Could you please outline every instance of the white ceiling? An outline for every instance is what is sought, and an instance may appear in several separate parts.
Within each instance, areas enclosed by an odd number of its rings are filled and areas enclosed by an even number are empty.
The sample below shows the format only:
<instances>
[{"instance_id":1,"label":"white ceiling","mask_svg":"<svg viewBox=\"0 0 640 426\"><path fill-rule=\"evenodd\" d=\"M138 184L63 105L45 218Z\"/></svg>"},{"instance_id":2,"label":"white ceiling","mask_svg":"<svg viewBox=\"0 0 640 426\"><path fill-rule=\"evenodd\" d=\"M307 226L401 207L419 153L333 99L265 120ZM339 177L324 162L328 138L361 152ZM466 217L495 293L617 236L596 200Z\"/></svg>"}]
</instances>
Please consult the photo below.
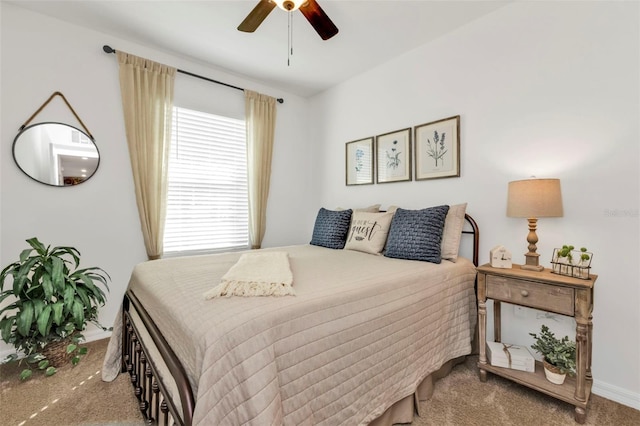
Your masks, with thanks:
<instances>
[{"instance_id":1,"label":"white ceiling","mask_svg":"<svg viewBox=\"0 0 640 426\"><path fill-rule=\"evenodd\" d=\"M339 29L339 34L327 41L321 39L299 11L293 12L293 53L289 67L287 63L287 12L276 7L254 33L237 32L237 27L259 0L106 1L102 0L68 1L6 1L22 7L199 62L306 97L315 94L430 41L497 9L511 1L457 0L318 0L319 4Z\"/></svg>"}]
</instances>

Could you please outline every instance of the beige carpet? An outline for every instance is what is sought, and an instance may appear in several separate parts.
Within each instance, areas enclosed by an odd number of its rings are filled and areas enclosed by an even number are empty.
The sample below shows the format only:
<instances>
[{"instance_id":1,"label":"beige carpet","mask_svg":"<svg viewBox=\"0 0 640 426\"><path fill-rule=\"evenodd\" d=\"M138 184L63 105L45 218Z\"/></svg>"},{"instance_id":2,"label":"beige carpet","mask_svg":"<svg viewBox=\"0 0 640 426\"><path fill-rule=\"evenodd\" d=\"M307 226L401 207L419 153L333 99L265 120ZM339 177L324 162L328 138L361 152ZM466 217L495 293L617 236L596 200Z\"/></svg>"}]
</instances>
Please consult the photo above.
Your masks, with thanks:
<instances>
[{"instance_id":1,"label":"beige carpet","mask_svg":"<svg viewBox=\"0 0 640 426\"><path fill-rule=\"evenodd\" d=\"M19 382L17 378L20 368L14 365L0 367L0 426L66 425L115 425L124 426L144 424L137 408L137 402L127 375L122 373L113 383L104 383L100 378L100 370L107 342L103 340L88 344L89 353L76 367L64 367L56 375L46 378L38 375L26 382ZM574 425L572 406L490 374L486 384L479 381L476 367L477 357L469 357L466 362L455 367L451 374L436 383L433 399L420 404L422 417L415 417L413 426L470 425ZM587 425L620 426L640 425L640 412L597 396L593 395L587 415Z\"/></svg>"},{"instance_id":2,"label":"beige carpet","mask_svg":"<svg viewBox=\"0 0 640 426\"><path fill-rule=\"evenodd\" d=\"M33 378L20 383L18 376L23 367L19 367L15 364L0 366L0 426L27 426L118 425L144 425L128 375L122 373L114 382L108 383L101 381L101 367L108 340L104 339L86 345L89 350L77 366L68 365L62 368L53 376L47 377L34 371Z\"/></svg>"},{"instance_id":3,"label":"beige carpet","mask_svg":"<svg viewBox=\"0 0 640 426\"><path fill-rule=\"evenodd\" d=\"M479 382L477 365L478 356L467 357L466 362L455 367L448 376L435 383L433 398L420 404L422 417L414 417L413 426L458 425L527 425L546 426L577 425L574 420L574 407L568 404L489 373L486 383ZM595 395L591 395L585 425L602 426L640 426L640 411L625 406Z\"/></svg>"}]
</instances>

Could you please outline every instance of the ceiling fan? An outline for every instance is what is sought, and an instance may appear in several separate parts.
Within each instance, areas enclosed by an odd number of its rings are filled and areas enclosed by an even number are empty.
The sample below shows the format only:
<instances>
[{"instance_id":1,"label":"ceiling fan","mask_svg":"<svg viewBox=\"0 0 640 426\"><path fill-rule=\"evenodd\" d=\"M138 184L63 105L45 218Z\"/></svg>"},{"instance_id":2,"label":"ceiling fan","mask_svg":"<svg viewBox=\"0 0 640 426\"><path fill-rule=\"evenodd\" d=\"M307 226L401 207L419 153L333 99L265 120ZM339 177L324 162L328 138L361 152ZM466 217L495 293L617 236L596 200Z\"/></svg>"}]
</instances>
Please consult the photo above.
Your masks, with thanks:
<instances>
[{"instance_id":1,"label":"ceiling fan","mask_svg":"<svg viewBox=\"0 0 640 426\"><path fill-rule=\"evenodd\" d=\"M315 0L260 0L259 2L249 14L242 22L237 29L244 32L254 32L262 22L277 5L285 11L292 12L298 9L305 17L324 41L329 39L338 33L338 29Z\"/></svg>"}]
</instances>

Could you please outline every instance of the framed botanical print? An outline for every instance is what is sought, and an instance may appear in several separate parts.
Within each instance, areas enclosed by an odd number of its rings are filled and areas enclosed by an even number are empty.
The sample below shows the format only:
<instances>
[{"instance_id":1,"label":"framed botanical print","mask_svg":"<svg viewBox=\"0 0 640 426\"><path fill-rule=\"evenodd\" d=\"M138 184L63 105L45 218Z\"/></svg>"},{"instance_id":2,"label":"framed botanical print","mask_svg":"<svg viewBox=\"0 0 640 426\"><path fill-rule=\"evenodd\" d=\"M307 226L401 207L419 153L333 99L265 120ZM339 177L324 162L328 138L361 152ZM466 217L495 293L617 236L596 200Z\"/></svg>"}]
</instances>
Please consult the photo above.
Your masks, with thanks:
<instances>
[{"instance_id":1,"label":"framed botanical print","mask_svg":"<svg viewBox=\"0 0 640 426\"><path fill-rule=\"evenodd\" d=\"M346 185L358 185L373 184L374 154L374 137L367 138L346 143L346 159L345 163L346 167Z\"/></svg>"},{"instance_id":2,"label":"framed botanical print","mask_svg":"<svg viewBox=\"0 0 640 426\"><path fill-rule=\"evenodd\" d=\"M460 177L460 139L459 135L460 125L460 116L454 116L448 118L420 125L415 127L415 174L416 180L420 180L451 177Z\"/></svg>"},{"instance_id":3,"label":"framed botanical print","mask_svg":"<svg viewBox=\"0 0 640 426\"><path fill-rule=\"evenodd\" d=\"M381 183L407 181L411 181L411 128L400 130L380 135L376 137L376 175L377 183Z\"/></svg>"}]
</instances>

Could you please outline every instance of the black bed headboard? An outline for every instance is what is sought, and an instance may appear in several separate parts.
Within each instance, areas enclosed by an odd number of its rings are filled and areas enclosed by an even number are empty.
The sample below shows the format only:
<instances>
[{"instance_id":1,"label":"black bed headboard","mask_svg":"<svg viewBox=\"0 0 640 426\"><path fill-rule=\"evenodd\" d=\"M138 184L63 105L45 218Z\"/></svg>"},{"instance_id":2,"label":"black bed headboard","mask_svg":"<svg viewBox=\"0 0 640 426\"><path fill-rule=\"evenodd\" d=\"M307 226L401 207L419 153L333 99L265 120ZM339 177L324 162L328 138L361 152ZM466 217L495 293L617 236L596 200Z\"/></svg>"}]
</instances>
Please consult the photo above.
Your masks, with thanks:
<instances>
[{"instance_id":1,"label":"black bed headboard","mask_svg":"<svg viewBox=\"0 0 640 426\"><path fill-rule=\"evenodd\" d=\"M479 247L479 229L475 221L469 214L465 214L465 219L471 229L463 229L462 234L469 234L473 236L473 255L472 260L475 266L478 266L479 259L478 255Z\"/></svg>"}]
</instances>

